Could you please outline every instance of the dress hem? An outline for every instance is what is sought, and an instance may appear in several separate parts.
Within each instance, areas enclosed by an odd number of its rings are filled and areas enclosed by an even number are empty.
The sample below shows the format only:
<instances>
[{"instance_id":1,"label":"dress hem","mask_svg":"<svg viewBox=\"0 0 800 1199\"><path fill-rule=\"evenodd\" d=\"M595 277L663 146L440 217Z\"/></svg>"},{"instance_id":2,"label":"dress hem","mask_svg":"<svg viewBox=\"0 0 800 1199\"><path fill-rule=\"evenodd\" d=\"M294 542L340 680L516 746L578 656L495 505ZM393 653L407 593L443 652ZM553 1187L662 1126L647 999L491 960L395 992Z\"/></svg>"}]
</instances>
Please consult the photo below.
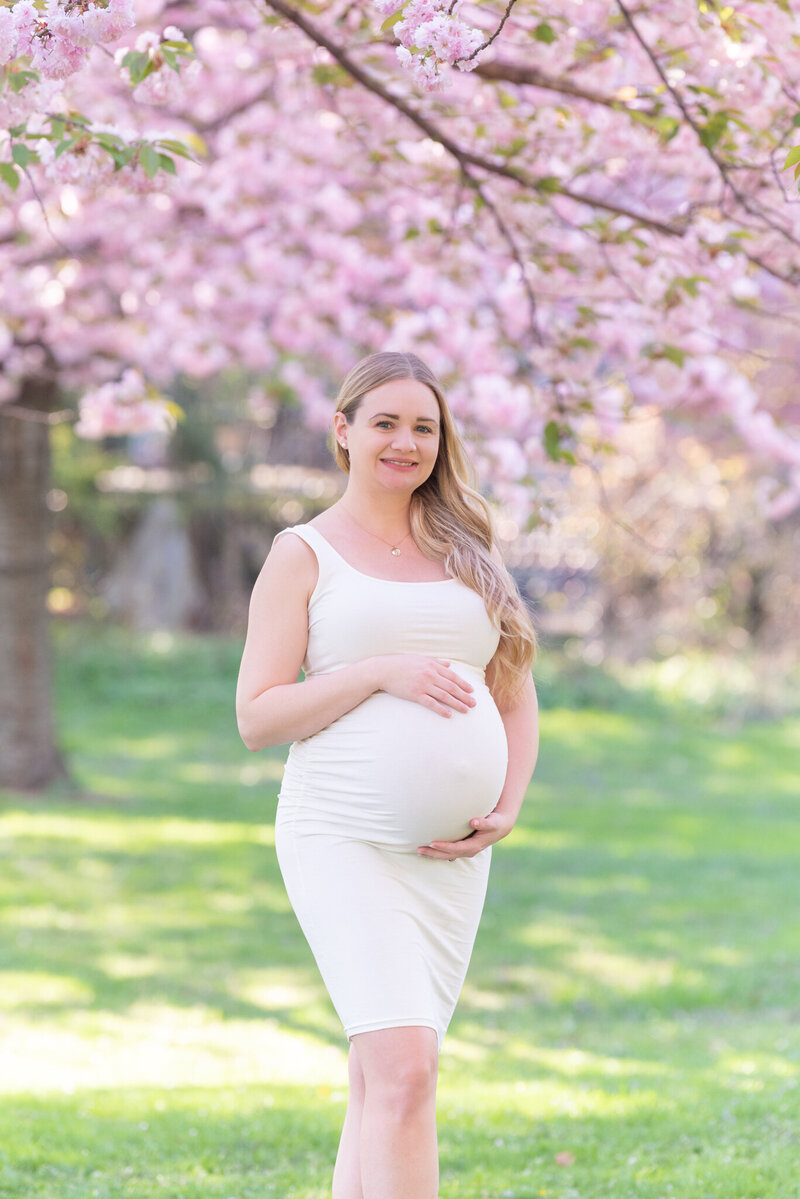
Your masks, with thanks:
<instances>
[{"instance_id":1,"label":"dress hem","mask_svg":"<svg viewBox=\"0 0 800 1199\"><path fill-rule=\"evenodd\" d=\"M435 1031L437 1036L437 1046L440 1052L444 1038L440 1033L438 1027L431 1018L401 1017L399 1018L388 1018L381 1020L362 1022L345 1026L345 1031L348 1041L356 1034L369 1031L375 1031L395 1027L421 1026L429 1027Z\"/></svg>"}]
</instances>

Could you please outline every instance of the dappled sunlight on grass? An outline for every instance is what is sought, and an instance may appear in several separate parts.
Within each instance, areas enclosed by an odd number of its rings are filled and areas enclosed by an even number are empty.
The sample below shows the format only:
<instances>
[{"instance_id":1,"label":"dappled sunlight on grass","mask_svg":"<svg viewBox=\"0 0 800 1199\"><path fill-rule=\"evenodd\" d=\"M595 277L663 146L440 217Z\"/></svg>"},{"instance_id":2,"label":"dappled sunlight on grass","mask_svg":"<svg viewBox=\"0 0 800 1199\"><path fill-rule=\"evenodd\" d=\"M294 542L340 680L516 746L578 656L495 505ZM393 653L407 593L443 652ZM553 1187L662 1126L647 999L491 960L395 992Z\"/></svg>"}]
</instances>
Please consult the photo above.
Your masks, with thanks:
<instances>
[{"instance_id":1,"label":"dappled sunlight on grass","mask_svg":"<svg viewBox=\"0 0 800 1199\"><path fill-rule=\"evenodd\" d=\"M626 690L622 676L582 678L579 704L570 705L569 679L556 673L540 689L543 752L516 829L495 848L486 904L466 982L439 1060L439 1109L443 1199L794 1199L796 1172L789 1132L800 1117L800 1032L796 1019L800 956L794 913L800 836L795 793L797 718L737 727L658 694L651 679ZM74 629L75 658L59 663L64 740L87 803L57 789L42 798L11 796L0 814L0 841L9 849L1 874L0 1059L0 1194L11 1199L149 1199L159 1194L182 1199L327 1199L347 1092L347 1042L287 899L275 856L273 822L286 747L250 755L239 742L232 710L240 644L182 637L138 642L113 632L84 645Z\"/></svg>"},{"instance_id":2,"label":"dappled sunlight on grass","mask_svg":"<svg viewBox=\"0 0 800 1199\"><path fill-rule=\"evenodd\" d=\"M517 823L503 844L503 849L518 848L535 848L539 850L561 850L576 846L579 842L578 836L563 830L543 829L534 829L526 826L522 823Z\"/></svg>"},{"instance_id":3,"label":"dappled sunlight on grass","mask_svg":"<svg viewBox=\"0 0 800 1199\"><path fill-rule=\"evenodd\" d=\"M126 853L148 852L157 846L176 843L218 845L241 843L274 846L274 827L272 823L256 826L250 824L229 822L221 825L209 821L185 819L140 817L127 813L99 813L91 816L71 815L49 812L29 812L11 810L0 815L0 836L48 838L67 838L96 847L124 849Z\"/></svg>"},{"instance_id":4,"label":"dappled sunlight on grass","mask_svg":"<svg viewBox=\"0 0 800 1199\"><path fill-rule=\"evenodd\" d=\"M232 773L229 766L201 761L180 763L176 768L175 777L180 781L191 783L217 783L228 786L232 780ZM281 782L284 767L275 759L267 758L257 764L243 766L233 777L243 785L252 787L267 783Z\"/></svg>"},{"instance_id":5,"label":"dappled sunlight on grass","mask_svg":"<svg viewBox=\"0 0 800 1199\"><path fill-rule=\"evenodd\" d=\"M81 1006L92 1001L94 995L88 986L76 979L43 971L19 971L3 969L0 975L0 1010L11 1012L16 1010L24 1011L34 1004L38 1006L71 1007Z\"/></svg>"},{"instance_id":6,"label":"dappled sunlight on grass","mask_svg":"<svg viewBox=\"0 0 800 1199\"><path fill-rule=\"evenodd\" d=\"M138 761L158 761L169 760L174 757L176 749L176 738L165 734L133 737L121 734L106 739L104 746L104 752L111 754L117 754L134 758Z\"/></svg>"},{"instance_id":7,"label":"dappled sunlight on grass","mask_svg":"<svg viewBox=\"0 0 800 1199\"><path fill-rule=\"evenodd\" d=\"M155 976L164 970L167 964L164 959L153 955L136 955L120 953L102 955L97 961L98 968L110 979L135 979Z\"/></svg>"},{"instance_id":8,"label":"dappled sunlight on grass","mask_svg":"<svg viewBox=\"0 0 800 1199\"><path fill-rule=\"evenodd\" d=\"M308 1007L306 1019L287 1017L285 1009L256 1020L220 1019L218 1009L199 1005L179 1007L140 1000L124 1016L106 1012L76 1015L65 1025L30 1023L21 1018L5 1026L0 1047L3 1063L0 1092L42 1092L117 1087L233 1086L262 1079L278 1083L346 1083L346 1042L339 1032L339 1048L319 1038L314 1005ZM334 1030L329 1020L328 1035Z\"/></svg>"},{"instance_id":9,"label":"dappled sunlight on grass","mask_svg":"<svg viewBox=\"0 0 800 1199\"><path fill-rule=\"evenodd\" d=\"M306 977L298 976L298 972L290 972L285 967L238 971L236 978L231 980L230 989L231 993L266 1011L279 1011L292 1008L298 1008L316 1002L319 996L319 984L317 980Z\"/></svg>"},{"instance_id":10,"label":"dappled sunlight on grass","mask_svg":"<svg viewBox=\"0 0 800 1199\"><path fill-rule=\"evenodd\" d=\"M593 983L630 995L643 994L660 987L667 987L675 984L687 988L700 985L703 980L702 972L683 967L673 959L649 960L642 955L634 956L606 951L591 943L577 948L565 955L565 966L573 978L581 975L591 979Z\"/></svg>"}]
</instances>

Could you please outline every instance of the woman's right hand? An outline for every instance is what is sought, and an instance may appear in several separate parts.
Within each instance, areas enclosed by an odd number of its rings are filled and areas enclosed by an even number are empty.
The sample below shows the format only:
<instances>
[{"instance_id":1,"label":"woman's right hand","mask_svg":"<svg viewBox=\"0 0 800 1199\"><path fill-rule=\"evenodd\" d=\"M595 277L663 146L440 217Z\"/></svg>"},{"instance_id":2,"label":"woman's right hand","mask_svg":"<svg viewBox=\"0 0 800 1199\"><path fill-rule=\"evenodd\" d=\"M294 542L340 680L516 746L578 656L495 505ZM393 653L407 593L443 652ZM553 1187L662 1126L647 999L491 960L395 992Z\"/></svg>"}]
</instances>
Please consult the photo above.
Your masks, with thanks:
<instances>
[{"instance_id":1,"label":"woman's right hand","mask_svg":"<svg viewBox=\"0 0 800 1199\"><path fill-rule=\"evenodd\" d=\"M446 717L452 716L453 711L466 712L474 706L477 700L472 696L473 686L451 669L449 661L422 654L399 653L375 656L374 660L377 667L378 689L398 697L419 703Z\"/></svg>"}]
</instances>

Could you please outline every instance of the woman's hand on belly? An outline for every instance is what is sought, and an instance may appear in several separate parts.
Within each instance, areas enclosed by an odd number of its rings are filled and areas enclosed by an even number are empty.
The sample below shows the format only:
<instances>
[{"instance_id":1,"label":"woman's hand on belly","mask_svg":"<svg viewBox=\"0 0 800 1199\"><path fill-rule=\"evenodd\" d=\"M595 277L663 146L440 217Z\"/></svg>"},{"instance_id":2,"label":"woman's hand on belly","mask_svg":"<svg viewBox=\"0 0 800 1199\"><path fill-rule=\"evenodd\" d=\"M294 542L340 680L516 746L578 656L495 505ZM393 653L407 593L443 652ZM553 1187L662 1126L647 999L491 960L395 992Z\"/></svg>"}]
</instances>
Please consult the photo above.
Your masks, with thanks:
<instances>
[{"instance_id":1,"label":"woman's hand on belly","mask_svg":"<svg viewBox=\"0 0 800 1199\"><path fill-rule=\"evenodd\" d=\"M450 662L423 654L409 653L377 655L374 660L378 671L379 689L399 698L416 702L446 717L451 717L454 711L463 713L474 707L476 700L471 694L474 689L472 685L450 668Z\"/></svg>"},{"instance_id":2,"label":"woman's hand on belly","mask_svg":"<svg viewBox=\"0 0 800 1199\"><path fill-rule=\"evenodd\" d=\"M470 822L474 830L468 837L455 841L432 841L428 845L419 847L417 851L419 855L433 858L453 860L457 857L473 857L492 844L500 840L509 834L514 826L514 821L500 813L490 812L487 816L473 818Z\"/></svg>"}]
</instances>

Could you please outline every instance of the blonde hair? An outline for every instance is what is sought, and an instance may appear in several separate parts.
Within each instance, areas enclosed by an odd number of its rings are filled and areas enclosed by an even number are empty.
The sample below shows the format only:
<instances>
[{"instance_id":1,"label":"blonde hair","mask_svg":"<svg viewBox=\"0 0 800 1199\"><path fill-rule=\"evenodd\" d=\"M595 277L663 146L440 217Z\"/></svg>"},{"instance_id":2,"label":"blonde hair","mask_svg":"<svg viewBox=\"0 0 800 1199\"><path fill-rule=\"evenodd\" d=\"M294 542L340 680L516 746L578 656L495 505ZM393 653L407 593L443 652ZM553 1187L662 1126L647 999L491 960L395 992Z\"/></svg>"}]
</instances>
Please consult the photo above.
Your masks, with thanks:
<instances>
[{"instance_id":1,"label":"blonde hair","mask_svg":"<svg viewBox=\"0 0 800 1199\"><path fill-rule=\"evenodd\" d=\"M440 439L437 459L430 477L412 493L409 512L412 536L426 557L443 563L448 573L482 596L491 619L501 636L492 664L492 686L495 697L504 704L514 697L529 677L537 649L537 635L515 581L505 566L493 560L492 549L498 544L491 511L479 491L475 468L460 438L440 385L429 367L414 353L382 352L366 356L353 367L342 384L336 402L336 411L343 413L348 424L352 421L366 393L390 380L413 379L428 386L437 399L440 412ZM329 443L338 467L349 474L349 453L332 434Z\"/></svg>"}]
</instances>

